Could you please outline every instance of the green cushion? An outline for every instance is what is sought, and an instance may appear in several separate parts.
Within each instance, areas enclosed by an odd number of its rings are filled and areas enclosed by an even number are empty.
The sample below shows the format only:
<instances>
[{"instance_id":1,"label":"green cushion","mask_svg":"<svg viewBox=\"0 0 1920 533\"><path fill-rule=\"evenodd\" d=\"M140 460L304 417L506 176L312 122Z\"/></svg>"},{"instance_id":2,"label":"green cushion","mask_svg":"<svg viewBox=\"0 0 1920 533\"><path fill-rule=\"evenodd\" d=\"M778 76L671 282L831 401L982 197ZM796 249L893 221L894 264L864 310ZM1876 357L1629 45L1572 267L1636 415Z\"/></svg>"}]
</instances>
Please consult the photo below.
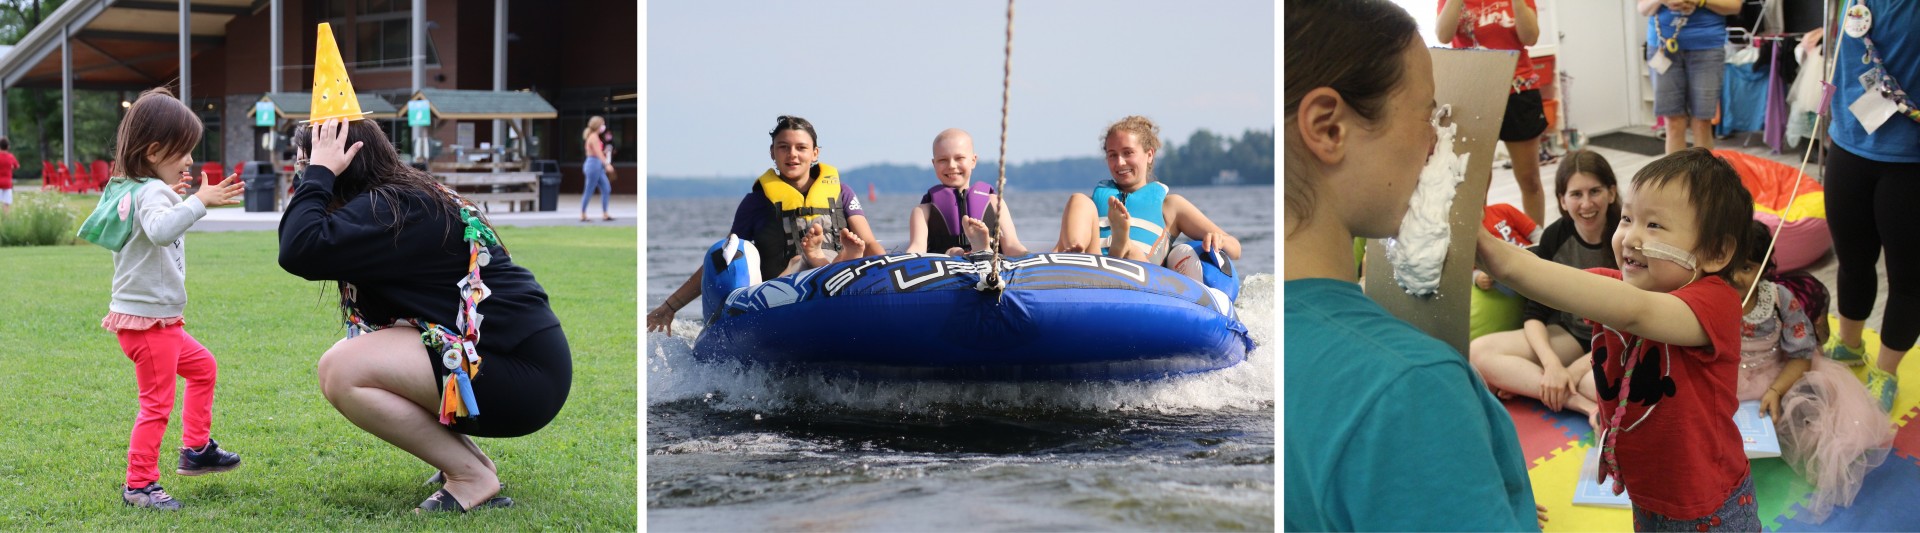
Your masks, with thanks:
<instances>
[{"instance_id":1,"label":"green cushion","mask_svg":"<svg viewBox=\"0 0 1920 533\"><path fill-rule=\"evenodd\" d=\"M1497 290L1485 290L1470 285L1471 292L1470 309L1470 338L1475 338L1490 333L1520 329L1522 321L1522 309L1525 299L1516 295L1508 295Z\"/></svg>"}]
</instances>

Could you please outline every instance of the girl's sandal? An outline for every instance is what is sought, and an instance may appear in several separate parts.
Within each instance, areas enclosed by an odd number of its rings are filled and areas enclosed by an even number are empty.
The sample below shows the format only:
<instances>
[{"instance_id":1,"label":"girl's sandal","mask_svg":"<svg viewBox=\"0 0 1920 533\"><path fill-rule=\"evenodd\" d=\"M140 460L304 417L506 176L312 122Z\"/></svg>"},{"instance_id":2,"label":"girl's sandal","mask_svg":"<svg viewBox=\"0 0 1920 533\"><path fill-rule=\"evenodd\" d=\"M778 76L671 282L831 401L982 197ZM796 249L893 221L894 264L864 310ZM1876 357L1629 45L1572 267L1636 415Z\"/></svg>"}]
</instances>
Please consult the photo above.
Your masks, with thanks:
<instances>
[{"instance_id":1,"label":"girl's sandal","mask_svg":"<svg viewBox=\"0 0 1920 533\"><path fill-rule=\"evenodd\" d=\"M423 482L423 486L444 485L445 481L444 473L440 471L437 471ZM504 491L506 487L506 483L502 482L499 485L500 489Z\"/></svg>"},{"instance_id":2,"label":"girl's sandal","mask_svg":"<svg viewBox=\"0 0 1920 533\"><path fill-rule=\"evenodd\" d=\"M431 512L444 512L465 513L473 509L511 507L514 503L512 499L504 496L497 496L489 499L470 508L465 508L448 490L440 489L431 497L421 503L415 511L416 513Z\"/></svg>"}]
</instances>

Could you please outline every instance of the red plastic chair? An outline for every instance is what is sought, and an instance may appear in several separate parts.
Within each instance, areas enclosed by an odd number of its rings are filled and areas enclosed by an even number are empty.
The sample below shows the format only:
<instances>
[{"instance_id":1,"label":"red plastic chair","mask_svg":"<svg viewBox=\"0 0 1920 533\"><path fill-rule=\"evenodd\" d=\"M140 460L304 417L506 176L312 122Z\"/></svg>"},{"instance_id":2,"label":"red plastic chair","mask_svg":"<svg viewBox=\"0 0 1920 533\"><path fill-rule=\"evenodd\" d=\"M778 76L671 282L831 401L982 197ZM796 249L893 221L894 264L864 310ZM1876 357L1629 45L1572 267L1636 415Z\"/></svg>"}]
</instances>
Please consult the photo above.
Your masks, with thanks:
<instances>
[{"instance_id":1,"label":"red plastic chair","mask_svg":"<svg viewBox=\"0 0 1920 533\"><path fill-rule=\"evenodd\" d=\"M83 163L76 162L72 168L72 184L74 191L84 193L91 189L92 185L92 176L88 166Z\"/></svg>"},{"instance_id":2,"label":"red plastic chair","mask_svg":"<svg viewBox=\"0 0 1920 533\"><path fill-rule=\"evenodd\" d=\"M64 161L55 163L55 174L58 178L60 182L60 190L63 192L74 192L73 188L74 184L71 178L71 175Z\"/></svg>"},{"instance_id":3,"label":"red plastic chair","mask_svg":"<svg viewBox=\"0 0 1920 533\"><path fill-rule=\"evenodd\" d=\"M41 191L50 189L59 190L60 184L51 162L43 160L42 183Z\"/></svg>"},{"instance_id":4,"label":"red plastic chair","mask_svg":"<svg viewBox=\"0 0 1920 533\"><path fill-rule=\"evenodd\" d=\"M201 171L203 175L200 183L205 184L218 184L227 177L226 168L221 162L207 162L202 165Z\"/></svg>"},{"instance_id":5,"label":"red plastic chair","mask_svg":"<svg viewBox=\"0 0 1920 533\"><path fill-rule=\"evenodd\" d=\"M95 160L92 164L93 172L95 180L95 189L103 191L105 184L111 179L111 165L101 160Z\"/></svg>"}]
</instances>

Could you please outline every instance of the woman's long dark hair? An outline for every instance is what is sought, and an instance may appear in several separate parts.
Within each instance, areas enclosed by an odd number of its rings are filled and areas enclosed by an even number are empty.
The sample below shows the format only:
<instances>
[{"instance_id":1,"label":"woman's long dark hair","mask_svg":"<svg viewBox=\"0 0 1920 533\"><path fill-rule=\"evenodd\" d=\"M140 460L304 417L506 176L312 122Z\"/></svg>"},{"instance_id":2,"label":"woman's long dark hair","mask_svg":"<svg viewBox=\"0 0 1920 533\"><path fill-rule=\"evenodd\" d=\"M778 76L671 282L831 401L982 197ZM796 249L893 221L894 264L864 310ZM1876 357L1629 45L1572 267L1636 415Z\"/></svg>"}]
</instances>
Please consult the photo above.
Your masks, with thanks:
<instances>
[{"instance_id":1,"label":"woman's long dark hair","mask_svg":"<svg viewBox=\"0 0 1920 533\"><path fill-rule=\"evenodd\" d=\"M405 217L400 213L401 206L408 205L407 196L416 195L434 199L434 204L444 210L449 228L460 219L460 211L464 201L456 196L450 196L437 179L428 173L406 164L378 125L369 119L349 122L346 147L358 141L364 145L335 181L333 204L328 206L329 211L337 209L354 197L369 193L377 201L387 203L395 217L387 225L396 231L404 225ZM294 145L311 158L313 125L305 125L296 129L293 140Z\"/></svg>"}]
</instances>

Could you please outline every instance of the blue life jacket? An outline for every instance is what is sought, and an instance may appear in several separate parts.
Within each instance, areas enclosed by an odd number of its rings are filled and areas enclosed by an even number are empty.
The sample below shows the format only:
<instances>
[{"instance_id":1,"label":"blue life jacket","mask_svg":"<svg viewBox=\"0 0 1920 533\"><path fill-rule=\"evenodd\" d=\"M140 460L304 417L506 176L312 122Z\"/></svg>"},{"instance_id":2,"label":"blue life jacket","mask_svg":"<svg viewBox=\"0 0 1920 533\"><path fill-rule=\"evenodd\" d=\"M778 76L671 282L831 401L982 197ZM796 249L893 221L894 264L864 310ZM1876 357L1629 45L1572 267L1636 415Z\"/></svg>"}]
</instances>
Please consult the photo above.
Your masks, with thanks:
<instances>
[{"instance_id":1,"label":"blue life jacket","mask_svg":"<svg viewBox=\"0 0 1920 533\"><path fill-rule=\"evenodd\" d=\"M1163 206L1170 189L1161 182L1151 182L1130 193L1122 193L1112 180L1102 180L1095 188L1092 199L1097 211L1100 253L1107 255L1112 231L1109 226L1108 211L1108 198L1118 196L1129 213L1130 225L1127 236L1137 249L1148 250L1148 261L1156 264L1164 258L1166 247L1153 248L1165 231L1166 221Z\"/></svg>"},{"instance_id":2,"label":"blue life jacket","mask_svg":"<svg viewBox=\"0 0 1920 533\"><path fill-rule=\"evenodd\" d=\"M962 216L983 220L985 211L991 202L991 196L994 192L992 185L979 181L974 181L966 188L967 194L960 194L959 189L938 185L929 189L927 194L937 216L927 222L927 251L933 253L944 253L952 247L959 247L972 251L986 243L969 243L965 237Z\"/></svg>"}]
</instances>

